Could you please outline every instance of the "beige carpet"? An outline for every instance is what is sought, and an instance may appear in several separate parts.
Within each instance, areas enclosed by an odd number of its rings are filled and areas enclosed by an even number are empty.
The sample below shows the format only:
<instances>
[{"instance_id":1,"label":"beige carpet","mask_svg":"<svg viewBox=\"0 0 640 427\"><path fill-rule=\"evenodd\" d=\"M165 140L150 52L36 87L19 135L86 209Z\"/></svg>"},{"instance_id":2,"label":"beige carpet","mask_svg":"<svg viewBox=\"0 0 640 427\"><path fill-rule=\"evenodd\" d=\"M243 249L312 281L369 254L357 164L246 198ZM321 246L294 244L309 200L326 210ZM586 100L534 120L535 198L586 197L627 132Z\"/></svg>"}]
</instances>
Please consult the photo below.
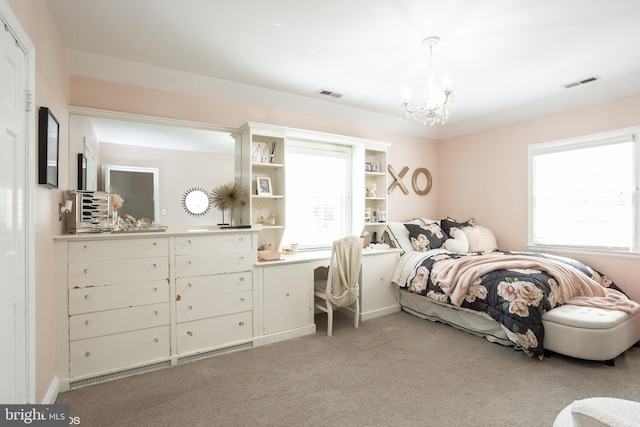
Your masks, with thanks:
<instances>
[{"instance_id":1,"label":"beige carpet","mask_svg":"<svg viewBox=\"0 0 640 427\"><path fill-rule=\"evenodd\" d=\"M333 337L326 337L326 314L317 315L318 331L315 335L218 356L140 375L61 393L57 403L70 403L70 415L80 417L81 426L442 426L551 426L558 412L573 400L601 396L640 401L640 348L634 347L616 359L616 367L554 355L541 361L442 324L423 320L403 312L363 322L357 330L346 315L336 314Z\"/></svg>"}]
</instances>

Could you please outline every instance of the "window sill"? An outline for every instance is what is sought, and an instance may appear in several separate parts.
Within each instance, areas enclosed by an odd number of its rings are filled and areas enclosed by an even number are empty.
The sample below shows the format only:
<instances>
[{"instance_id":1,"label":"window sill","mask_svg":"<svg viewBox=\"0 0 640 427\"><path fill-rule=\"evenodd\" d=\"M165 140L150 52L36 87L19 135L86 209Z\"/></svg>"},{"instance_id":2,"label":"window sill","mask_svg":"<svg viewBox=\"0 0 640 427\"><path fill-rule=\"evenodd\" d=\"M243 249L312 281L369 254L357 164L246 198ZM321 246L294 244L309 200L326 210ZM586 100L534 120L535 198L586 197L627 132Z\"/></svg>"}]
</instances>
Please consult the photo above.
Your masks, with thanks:
<instances>
[{"instance_id":1,"label":"window sill","mask_svg":"<svg viewBox=\"0 0 640 427\"><path fill-rule=\"evenodd\" d=\"M640 253L635 252L617 251L612 250L610 251L599 249L590 249L575 247L545 246L528 244L527 249L534 252L555 253L585 255L616 258L635 259L640 259Z\"/></svg>"}]
</instances>

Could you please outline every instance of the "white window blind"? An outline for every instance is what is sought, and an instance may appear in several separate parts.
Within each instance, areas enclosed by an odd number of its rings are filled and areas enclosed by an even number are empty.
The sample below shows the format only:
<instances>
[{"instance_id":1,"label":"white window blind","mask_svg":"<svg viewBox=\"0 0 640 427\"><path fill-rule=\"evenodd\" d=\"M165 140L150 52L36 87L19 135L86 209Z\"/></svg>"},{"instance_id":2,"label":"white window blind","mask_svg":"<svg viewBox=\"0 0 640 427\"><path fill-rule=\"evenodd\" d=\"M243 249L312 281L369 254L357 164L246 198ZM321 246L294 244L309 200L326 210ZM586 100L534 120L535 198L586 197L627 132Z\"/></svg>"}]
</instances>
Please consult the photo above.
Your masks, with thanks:
<instances>
[{"instance_id":1,"label":"white window blind","mask_svg":"<svg viewBox=\"0 0 640 427\"><path fill-rule=\"evenodd\" d=\"M529 207L531 223L530 236L532 245L557 246L624 251L635 251L637 215L636 202L636 155L634 134L628 131L602 137L594 137L532 146L529 151L530 163L530 196Z\"/></svg>"},{"instance_id":2,"label":"white window blind","mask_svg":"<svg viewBox=\"0 0 640 427\"><path fill-rule=\"evenodd\" d=\"M346 146L305 141L291 141L285 146L286 166L286 228L283 240L283 244L298 243L300 249L330 248L333 241L345 236L351 228L351 147Z\"/></svg>"}]
</instances>

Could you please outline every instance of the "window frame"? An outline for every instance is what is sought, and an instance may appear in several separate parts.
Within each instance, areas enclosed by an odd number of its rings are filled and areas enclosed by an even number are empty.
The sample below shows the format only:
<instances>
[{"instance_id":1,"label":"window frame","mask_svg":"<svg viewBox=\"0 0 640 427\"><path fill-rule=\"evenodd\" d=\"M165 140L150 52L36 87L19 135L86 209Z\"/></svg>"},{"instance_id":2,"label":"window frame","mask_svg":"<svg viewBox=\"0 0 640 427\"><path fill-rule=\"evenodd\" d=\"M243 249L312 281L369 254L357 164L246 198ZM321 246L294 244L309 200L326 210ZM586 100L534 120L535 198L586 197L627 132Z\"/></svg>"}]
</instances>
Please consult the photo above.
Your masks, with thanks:
<instances>
[{"instance_id":1,"label":"window frame","mask_svg":"<svg viewBox=\"0 0 640 427\"><path fill-rule=\"evenodd\" d=\"M640 131L640 126L635 126L615 130L529 145L528 150L528 228L527 247L532 250L539 250L549 252L568 252L620 257L640 257L640 199L639 195L640 177L640 152L638 148ZM537 155L588 148L626 141L632 141L632 153L633 158L632 167L632 174L633 180L631 224L632 233L631 246L629 250L617 248L597 247L566 244L549 244L535 243L534 238L535 218L534 210L535 206L534 193L534 159Z\"/></svg>"}]
</instances>

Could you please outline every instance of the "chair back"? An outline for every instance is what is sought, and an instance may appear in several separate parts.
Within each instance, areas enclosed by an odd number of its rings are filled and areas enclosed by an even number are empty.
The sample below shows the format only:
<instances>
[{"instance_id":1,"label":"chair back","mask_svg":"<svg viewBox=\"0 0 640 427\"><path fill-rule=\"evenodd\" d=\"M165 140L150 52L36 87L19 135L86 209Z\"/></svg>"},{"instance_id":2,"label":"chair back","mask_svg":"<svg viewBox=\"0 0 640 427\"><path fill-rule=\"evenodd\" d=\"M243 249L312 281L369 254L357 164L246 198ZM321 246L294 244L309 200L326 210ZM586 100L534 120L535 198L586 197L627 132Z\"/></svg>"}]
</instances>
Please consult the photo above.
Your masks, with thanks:
<instances>
[{"instance_id":1,"label":"chair back","mask_svg":"<svg viewBox=\"0 0 640 427\"><path fill-rule=\"evenodd\" d=\"M327 280L327 287L325 293L328 301L338 307L346 307L351 305L359 298L359 282L361 266L362 247L363 247L362 241L359 237L353 236L348 236L335 241L333 245Z\"/></svg>"}]
</instances>

